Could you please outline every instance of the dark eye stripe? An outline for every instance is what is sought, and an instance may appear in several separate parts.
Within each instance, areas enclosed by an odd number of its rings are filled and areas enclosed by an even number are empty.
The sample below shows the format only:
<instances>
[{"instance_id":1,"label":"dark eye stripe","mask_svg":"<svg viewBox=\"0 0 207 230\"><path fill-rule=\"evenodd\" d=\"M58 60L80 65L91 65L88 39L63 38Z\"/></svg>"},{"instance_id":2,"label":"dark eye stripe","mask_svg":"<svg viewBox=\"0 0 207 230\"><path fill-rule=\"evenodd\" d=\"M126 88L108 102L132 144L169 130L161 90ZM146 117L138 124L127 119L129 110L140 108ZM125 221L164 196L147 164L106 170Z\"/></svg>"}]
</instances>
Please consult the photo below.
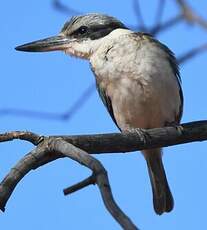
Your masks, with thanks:
<instances>
[{"instance_id":1,"label":"dark eye stripe","mask_svg":"<svg viewBox=\"0 0 207 230\"><path fill-rule=\"evenodd\" d=\"M88 27L84 25L79 27L79 28L72 32L73 33L68 34L68 36L71 36L75 38L89 38L92 40L98 39L107 35L114 30L119 28L128 29L122 23L118 23L113 22L106 24L89 25ZM63 27L67 27L67 24L66 26ZM65 30L66 32L66 29Z\"/></svg>"},{"instance_id":2,"label":"dark eye stripe","mask_svg":"<svg viewBox=\"0 0 207 230\"><path fill-rule=\"evenodd\" d=\"M112 30L119 28L127 29L127 27L122 24L113 23L112 21L112 23L105 25L95 25L90 27L91 31L96 32L101 30L105 30L109 29Z\"/></svg>"},{"instance_id":3,"label":"dark eye stripe","mask_svg":"<svg viewBox=\"0 0 207 230\"><path fill-rule=\"evenodd\" d=\"M114 30L119 28L126 29L128 28L126 27L122 24L112 23L111 23L107 25L97 25L93 26L90 28L91 32L90 31L89 37L93 40L98 39L107 35Z\"/></svg>"}]
</instances>

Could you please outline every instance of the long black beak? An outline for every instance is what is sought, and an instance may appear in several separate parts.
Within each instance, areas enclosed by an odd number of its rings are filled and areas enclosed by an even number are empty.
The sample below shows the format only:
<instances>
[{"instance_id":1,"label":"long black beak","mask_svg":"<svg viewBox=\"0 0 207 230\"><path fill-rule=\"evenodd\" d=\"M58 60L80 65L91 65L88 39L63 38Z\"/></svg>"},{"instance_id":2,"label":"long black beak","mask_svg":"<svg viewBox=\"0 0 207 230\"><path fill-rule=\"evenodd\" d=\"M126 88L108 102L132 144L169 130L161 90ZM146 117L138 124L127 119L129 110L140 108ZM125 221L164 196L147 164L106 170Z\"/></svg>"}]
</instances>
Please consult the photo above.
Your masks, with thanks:
<instances>
[{"instance_id":1,"label":"long black beak","mask_svg":"<svg viewBox=\"0 0 207 230\"><path fill-rule=\"evenodd\" d=\"M62 35L57 35L59 36L55 36L40 40L39 40L22 45L16 47L15 49L19 51L32 52L43 52L59 50L64 50L68 47L66 46L74 39L67 38L66 36Z\"/></svg>"}]
</instances>

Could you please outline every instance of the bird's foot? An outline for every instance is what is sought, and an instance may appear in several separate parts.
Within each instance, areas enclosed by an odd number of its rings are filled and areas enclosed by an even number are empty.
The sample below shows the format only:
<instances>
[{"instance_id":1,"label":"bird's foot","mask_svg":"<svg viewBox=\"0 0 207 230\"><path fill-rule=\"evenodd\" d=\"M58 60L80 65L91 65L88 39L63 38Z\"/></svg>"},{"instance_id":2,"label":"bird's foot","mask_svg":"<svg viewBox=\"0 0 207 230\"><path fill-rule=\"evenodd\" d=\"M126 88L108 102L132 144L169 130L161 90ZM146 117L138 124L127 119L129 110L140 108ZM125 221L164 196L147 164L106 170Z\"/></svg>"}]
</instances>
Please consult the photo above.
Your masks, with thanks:
<instances>
[{"instance_id":1,"label":"bird's foot","mask_svg":"<svg viewBox=\"0 0 207 230\"><path fill-rule=\"evenodd\" d=\"M182 125L181 125L176 122L167 122L166 121L165 126L169 126L170 128L170 126L175 128L181 136L181 134L182 134L184 129L183 129Z\"/></svg>"},{"instance_id":2,"label":"bird's foot","mask_svg":"<svg viewBox=\"0 0 207 230\"><path fill-rule=\"evenodd\" d=\"M123 132L130 133L136 133L141 141L145 144L147 143L150 138L150 136L146 131L145 129L139 128L130 128L126 130Z\"/></svg>"}]
</instances>

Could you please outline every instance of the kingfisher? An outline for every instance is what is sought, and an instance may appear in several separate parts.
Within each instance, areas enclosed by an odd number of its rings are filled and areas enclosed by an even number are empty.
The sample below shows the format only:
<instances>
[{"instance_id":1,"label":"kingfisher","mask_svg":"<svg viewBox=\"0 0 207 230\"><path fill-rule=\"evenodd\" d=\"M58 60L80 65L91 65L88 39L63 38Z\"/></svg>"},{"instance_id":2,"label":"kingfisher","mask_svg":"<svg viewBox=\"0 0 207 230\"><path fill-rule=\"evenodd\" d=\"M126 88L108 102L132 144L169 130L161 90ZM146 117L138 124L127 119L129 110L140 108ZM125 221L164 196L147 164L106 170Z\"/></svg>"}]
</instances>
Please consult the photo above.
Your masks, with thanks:
<instances>
[{"instance_id":1,"label":"kingfisher","mask_svg":"<svg viewBox=\"0 0 207 230\"><path fill-rule=\"evenodd\" d=\"M69 55L88 60L95 77L97 89L100 96L111 117L121 132L133 132L136 130L138 134L144 136L143 129L147 129L179 124L181 119L183 108L183 96L178 65L175 57L172 51L166 46L149 34L142 32L136 32L131 30L125 25L114 17L105 14L93 13L75 16L65 23L62 29L58 35L32 42L16 47L16 50L30 52L63 51ZM160 215L173 209L174 204L173 197L168 184L162 160L162 149L159 148L143 150L142 152L147 164L152 189L153 203L155 212Z\"/></svg>"}]
</instances>

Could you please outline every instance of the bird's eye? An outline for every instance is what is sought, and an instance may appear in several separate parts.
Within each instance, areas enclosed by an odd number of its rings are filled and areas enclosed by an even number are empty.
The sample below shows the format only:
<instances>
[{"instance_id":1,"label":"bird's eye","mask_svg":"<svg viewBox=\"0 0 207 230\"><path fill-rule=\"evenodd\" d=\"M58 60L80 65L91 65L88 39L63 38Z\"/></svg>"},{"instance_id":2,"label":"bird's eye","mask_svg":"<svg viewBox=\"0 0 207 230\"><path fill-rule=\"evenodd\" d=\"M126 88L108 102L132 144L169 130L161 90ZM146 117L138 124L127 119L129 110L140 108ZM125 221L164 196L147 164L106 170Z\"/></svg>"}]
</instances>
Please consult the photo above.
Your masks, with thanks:
<instances>
[{"instance_id":1,"label":"bird's eye","mask_svg":"<svg viewBox=\"0 0 207 230\"><path fill-rule=\"evenodd\" d=\"M78 30L79 35L80 34L84 34L87 33L88 29L89 28L85 26L81 26Z\"/></svg>"}]
</instances>

